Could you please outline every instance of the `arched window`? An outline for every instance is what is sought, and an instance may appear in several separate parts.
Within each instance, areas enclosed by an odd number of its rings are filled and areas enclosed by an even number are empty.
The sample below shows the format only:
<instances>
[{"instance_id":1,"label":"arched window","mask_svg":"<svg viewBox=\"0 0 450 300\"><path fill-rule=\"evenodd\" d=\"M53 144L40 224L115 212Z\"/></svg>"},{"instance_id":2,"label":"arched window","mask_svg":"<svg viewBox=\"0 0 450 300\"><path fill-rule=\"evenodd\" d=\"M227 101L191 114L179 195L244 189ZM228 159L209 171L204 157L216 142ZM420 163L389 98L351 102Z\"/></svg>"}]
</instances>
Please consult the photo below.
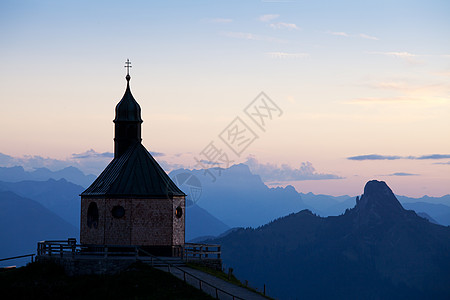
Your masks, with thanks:
<instances>
[{"instance_id":1,"label":"arched window","mask_svg":"<svg viewBox=\"0 0 450 300\"><path fill-rule=\"evenodd\" d=\"M175 214L177 218L181 218L183 213L183 211L181 207L182 206L178 206L176 209Z\"/></svg>"},{"instance_id":2,"label":"arched window","mask_svg":"<svg viewBox=\"0 0 450 300\"><path fill-rule=\"evenodd\" d=\"M87 224L89 228L96 228L98 227L98 223L99 217L98 208L96 202L91 202L89 205L87 213Z\"/></svg>"}]
</instances>

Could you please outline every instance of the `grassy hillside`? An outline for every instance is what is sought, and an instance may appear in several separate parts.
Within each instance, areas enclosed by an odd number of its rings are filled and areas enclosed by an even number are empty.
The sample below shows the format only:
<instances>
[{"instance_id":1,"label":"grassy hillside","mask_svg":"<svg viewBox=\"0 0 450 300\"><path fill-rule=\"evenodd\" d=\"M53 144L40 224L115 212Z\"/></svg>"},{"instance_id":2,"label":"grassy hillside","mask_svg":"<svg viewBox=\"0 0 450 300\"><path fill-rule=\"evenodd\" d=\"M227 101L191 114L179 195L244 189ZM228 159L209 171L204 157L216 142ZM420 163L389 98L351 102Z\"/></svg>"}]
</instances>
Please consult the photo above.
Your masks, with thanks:
<instances>
[{"instance_id":1,"label":"grassy hillside","mask_svg":"<svg viewBox=\"0 0 450 300\"><path fill-rule=\"evenodd\" d=\"M127 270L115 275L87 275L71 277L66 276L62 268L54 264L35 262L24 267L0 272L0 288L3 299L127 299L212 299L212 298L171 275L162 271L154 269L142 263L136 263Z\"/></svg>"}]
</instances>

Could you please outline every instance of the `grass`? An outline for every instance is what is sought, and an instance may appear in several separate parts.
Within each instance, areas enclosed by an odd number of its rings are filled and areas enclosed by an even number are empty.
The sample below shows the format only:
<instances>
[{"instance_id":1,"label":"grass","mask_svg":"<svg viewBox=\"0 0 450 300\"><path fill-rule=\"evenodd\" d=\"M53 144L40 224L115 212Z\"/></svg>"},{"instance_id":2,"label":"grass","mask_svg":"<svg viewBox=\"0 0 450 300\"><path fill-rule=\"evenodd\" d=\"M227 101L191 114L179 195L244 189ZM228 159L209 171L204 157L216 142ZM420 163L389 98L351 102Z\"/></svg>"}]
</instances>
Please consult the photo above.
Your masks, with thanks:
<instances>
[{"instance_id":1,"label":"grass","mask_svg":"<svg viewBox=\"0 0 450 300\"><path fill-rule=\"evenodd\" d=\"M207 273L225 281L229 282L233 284L247 289L251 291L259 294L263 296L268 299L274 299L270 297L255 289L245 285L232 274L231 274L230 278L225 272L210 268L203 265L198 264L196 263L190 262L186 264L186 265L191 268Z\"/></svg>"},{"instance_id":2,"label":"grass","mask_svg":"<svg viewBox=\"0 0 450 300\"><path fill-rule=\"evenodd\" d=\"M142 263L135 263L127 270L115 275L87 275L68 277L60 266L52 263L35 262L20 268L0 271L0 290L2 299L200 299L213 299L213 298L167 273L150 267Z\"/></svg>"}]
</instances>

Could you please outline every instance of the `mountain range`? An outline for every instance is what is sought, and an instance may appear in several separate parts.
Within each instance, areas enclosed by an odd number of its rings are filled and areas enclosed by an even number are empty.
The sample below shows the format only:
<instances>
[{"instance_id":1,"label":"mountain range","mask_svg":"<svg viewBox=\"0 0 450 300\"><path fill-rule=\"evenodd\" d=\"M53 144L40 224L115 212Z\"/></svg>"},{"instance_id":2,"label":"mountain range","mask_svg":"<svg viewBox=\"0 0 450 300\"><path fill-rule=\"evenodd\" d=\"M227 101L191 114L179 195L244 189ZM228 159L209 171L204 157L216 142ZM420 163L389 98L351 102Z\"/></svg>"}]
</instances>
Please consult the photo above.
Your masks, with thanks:
<instances>
[{"instance_id":1,"label":"mountain range","mask_svg":"<svg viewBox=\"0 0 450 300\"><path fill-rule=\"evenodd\" d=\"M272 188L267 187L258 175L255 175L250 172L249 167L243 164L237 164L225 170L221 169L215 180L205 174L205 170L190 170L182 169L176 170L170 173L171 178L179 174L188 173L196 177L201 183L201 195L196 204L201 207L226 224L231 227L244 227L249 226L254 227L262 225L278 217L286 215L294 211L298 211L306 207L297 191L292 186ZM212 172L217 173L218 171L214 169L208 169ZM187 193L190 191L183 191Z\"/></svg>"},{"instance_id":2,"label":"mountain range","mask_svg":"<svg viewBox=\"0 0 450 300\"><path fill-rule=\"evenodd\" d=\"M232 166L227 169L192 170L179 169L170 174L172 178L179 174L187 174L197 180L194 182L198 198L192 199L193 190L180 186L188 195L186 211L186 241L197 240L208 237L218 236L232 228L261 226L278 218L307 208L314 213L323 217L342 214L354 206L355 198L348 196L335 197L328 195L317 195L310 193L299 193L291 186L275 188L268 188L258 175L252 174L246 165L241 164ZM84 187L62 178L54 179L65 174L70 178L78 178L78 182L90 178L77 169L73 167L54 172L44 169L28 172L21 167L12 167L8 168L0 168L0 177L7 181L0 181L0 191L10 191L23 198L35 201L76 228L80 226L80 199L78 195L83 191ZM414 210L425 218L443 225L450 225L450 206L445 205L450 198L449 194L440 198L424 197L417 199L399 196L405 207ZM205 171L211 171L217 176L215 182ZM15 231L14 227L1 227L1 231ZM9 202L3 205L13 205ZM37 180L28 180L32 178Z\"/></svg>"},{"instance_id":3,"label":"mountain range","mask_svg":"<svg viewBox=\"0 0 450 300\"><path fill-rule=\"evenodd\" d=\"M207 211L230 227L257 227L265 224L279 217L304 209L308 209L323 217L340 215L354 206L355 198L347 195L341 196L336 196L297 192L293 186L271 188L267 187L258 175L252 174L248 166L243 164L238 164L225 169L212 168L207 170L194 170L178 169L169 174L173 178L181 174L189 174L195 177L197 189L201 189L201 194L196 200L196 204ZM430 197L414 198L402 196L398 196L401 203L404 203L407 209L412 209L419 213L425 213L442 225L450 225L450 194L442 197ZM189 187L180 186L187 195L191 194ZM216 175L214 179L210 174Z\"/></svg>"},{"instance_id":4,"label":"mountain range","mask_svg":"<svg viewBox=\"0 0 450 300\"><path fill-rule=\"evenodd\" d=\"M83 187L70 182L64 179L55 180L53 179L49 179L45 181L33 181L29 180L17 182L4 182L0 181L0 191L11 191L20 196L34 200L62 218L79 229L80 223L80 208L81 204L79 195L84 189Z\"/></svg>"},{"instance_id":5,"label":"mountain range","mask_svg":"<svg viewBox=\"0 0 450 300\"><path fill-rule=\"evenodd\" d=\"M405 210L385 182L371 181L366 184L362 197L356 199L356 205L340 216L320 217L307 210L285 216L258 228L238 229L223 237L206 241L221 244L223 261L228 266L233 267L239 278L248 280L259 288L266 283L270 295L283 299L309 298L326 299L448 299L450 295L450 228L434 224L419 216L413 211Z\"/></svg>"},{"instance_id":6,"label":"mountain range","mask_svg":"<svg viewBox=\"0 0 450 300\"><path fill-rule=\"evenodd\" d=\"M28 180L37 181L46 181L50 179L58 180L61 179L66 179L66 180L86 188L95 180L96 176L91 174L86 176L82 171L74 167L70 166L57 171L52 171L46 168L37 168L32 171L27 171L21 166L15 166L13 167L0 167L0 181L11 182L16 182Z\"/></svg>"},{"instance_id":7,"label":"mountain range","mask_svg":"<svg viewBox=\"0 0 450 300\"><path fill-rule=\"evenodd\" d=\"M49 239L64 240L70 237L79 237L79 229L64 220L59 216L35 201L18 195L10 191L0 191L0 239L1 243L0 252L0 258L15 256L32 253L36 253L37 242L43 240ZM9 264L5 262L0 265Z\"/></svg>"}]
</instances>

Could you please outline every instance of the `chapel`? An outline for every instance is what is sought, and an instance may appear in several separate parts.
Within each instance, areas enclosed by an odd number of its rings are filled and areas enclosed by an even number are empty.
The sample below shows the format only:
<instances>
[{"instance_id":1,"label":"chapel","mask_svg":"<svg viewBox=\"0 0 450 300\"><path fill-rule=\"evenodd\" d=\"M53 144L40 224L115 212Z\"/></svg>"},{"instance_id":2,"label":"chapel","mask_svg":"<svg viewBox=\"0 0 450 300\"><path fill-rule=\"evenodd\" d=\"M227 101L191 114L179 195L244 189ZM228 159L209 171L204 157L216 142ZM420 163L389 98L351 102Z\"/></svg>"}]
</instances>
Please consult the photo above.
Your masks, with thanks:
<instances>
[{"instance_id":1,"label":"chapel","mask_svg":"<svg viewBox=\"0 0 450 300\"><path fill-rule=\"evenodd\" d=\"M156 255L173 256L181 256L185 240L185 195L170 178L142 143L141 128L143 121L141 117L141 108L131 93L130 84L131 77L129 73L130 63L127 59L126 89L122 98L115 107L114 132L114 158L98 177L81 195L81 212L80 243L86 245L109 245L140 246Z\"/></svg>"}]
</instances>

